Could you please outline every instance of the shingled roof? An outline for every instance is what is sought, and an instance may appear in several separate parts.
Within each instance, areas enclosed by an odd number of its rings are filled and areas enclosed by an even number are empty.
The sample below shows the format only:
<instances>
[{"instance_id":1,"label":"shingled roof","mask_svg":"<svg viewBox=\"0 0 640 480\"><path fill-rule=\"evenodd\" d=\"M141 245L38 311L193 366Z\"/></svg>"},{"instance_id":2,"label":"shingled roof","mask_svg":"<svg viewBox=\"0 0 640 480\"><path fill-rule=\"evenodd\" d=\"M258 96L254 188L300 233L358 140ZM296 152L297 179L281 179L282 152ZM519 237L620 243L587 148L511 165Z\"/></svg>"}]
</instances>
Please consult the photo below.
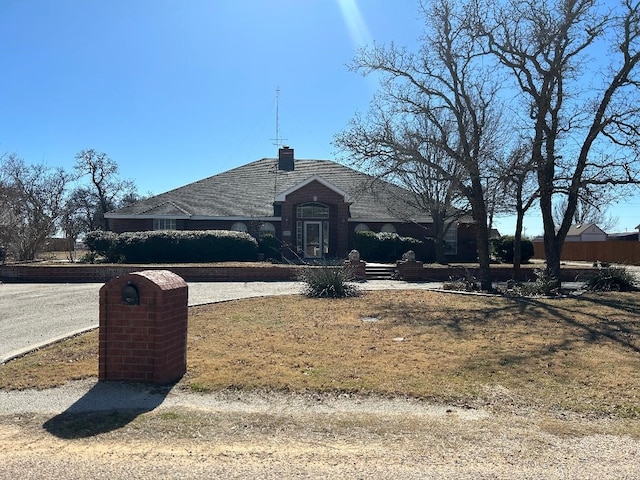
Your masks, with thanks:
<instances>
[{"instance_id":1,"label":"shingled roof","mask_svg":"<svg viewBox=\"0 0 640 480\"><path fill-rule=\"evenodd\" d=\"M273 217L273 200L314 177L338 191L346 193L350 206L351 217L355 219L398 219L399 215L391 212L406 212L402 219L409 218L425 222L430 220L426 212L414 211L401 200L410 196L409 192L397 186L329 160L295 160L295 168L291 171L278 170L278 159L264 158L253 162L149 198L106 214L112 218L125 218L167 216L174 218L189 218L196 219Z\"/></svg>"}]
</instances>

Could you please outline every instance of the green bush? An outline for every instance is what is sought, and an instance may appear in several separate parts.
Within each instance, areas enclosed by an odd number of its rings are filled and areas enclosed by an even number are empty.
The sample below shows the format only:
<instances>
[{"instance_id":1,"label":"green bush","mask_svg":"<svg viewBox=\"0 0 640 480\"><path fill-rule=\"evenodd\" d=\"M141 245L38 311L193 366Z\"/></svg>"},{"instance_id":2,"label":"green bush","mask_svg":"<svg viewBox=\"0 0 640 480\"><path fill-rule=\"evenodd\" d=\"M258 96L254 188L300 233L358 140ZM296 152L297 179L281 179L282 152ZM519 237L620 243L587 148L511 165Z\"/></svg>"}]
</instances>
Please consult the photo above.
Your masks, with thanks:
<instances>
[{"instance_id":1,"label":"green bush","mask_svg":"<svg viewBox=\"0 0 640 480\"><path fill-rule=\"evenodd\" d=\"M272 235L266 235L258 241L258 253L263 254L265 260L270 259L279 260L282 258L281 251L281 245L279 240Z\"/></svg>"},{"instance_id":2,"label":"green bush","mask_svg":"<svg viewBox=\"0 0 640 480\"><path fill-rule=\"evenodd\" d=\"M85 243L91 251L105 256L108 261L120 261L130 263L197 263L231 261L246 261L255 260L257 255L257 243L255 239L246 233L220 230L209 230L205 231L156 231L126 232L119 235L112 232L93 232L85 237Z\"/></svg>"},{"instance_id":3,"label":"green bush","mask_svg":"<svg viewBox=\"0 0 640 480\"><path fill-rule=\"evenodd\" d=\"M359 251L362 259L366 261L372 262L393 263L401 258L404 253L409 250L414 250L423 242L411 237L402 237L395 233L382 232L378 233L367 231L362 232L357 232L355 236L355 249Z\"/></svg>"},{"instance_id":4,"label":"green bush","mask_svg":"<svg viewBox=\"0 0 640 480\"><path fill-rule=\"evenodd\" d=\"M596 275L588 280L585 285L585 289L593 291L619 291L624 292L636 290L636 281L633 275L624 268L622 267L610 267L599 268Z\"/></svg>"},{"instance_id":5,"label":"green bush","mask_svg":"<svg viewBox=\"0 0 640 480\"><path fill-rule=\"evenodd\" d=\"M334 265L324 265L320 266L310 266L304 269L301 276L301 281L305 284L304 293L307 296L317 298L342 298L356 296L359 294L359 289L355 284L350 283L353 279L352 273L349 269L342 266Z\"/></svg>"},{"instance_id":6,"label":"green bush","mask_svg":"<svg viewBox=\"0 0 640 480\"><path fill-rule=\"evenodd\" d=\"M118 234L110 231L103 231L99 230L86 233L83 241L89 251L94 254L92 258L95 260L95 256L98 255L104 257L104 260L110 262L117 262L119 259L117 249Z\"/></svg>"},{"instance_id":7,"label":"green bush","mask_svg":"<svg viewBox=\"0 0 640 480\"><path fill-rule=\"evenodd\" d=\"M505 263L513 263L514 257L514 244L515 240L513 236L503 236L503 237L492 239L495 255L499 260ZM534 247L532 242L526 239L522 239L520 248L521 256L521 263L528 263L534 254Z\"/></svg>"}]
</instances>

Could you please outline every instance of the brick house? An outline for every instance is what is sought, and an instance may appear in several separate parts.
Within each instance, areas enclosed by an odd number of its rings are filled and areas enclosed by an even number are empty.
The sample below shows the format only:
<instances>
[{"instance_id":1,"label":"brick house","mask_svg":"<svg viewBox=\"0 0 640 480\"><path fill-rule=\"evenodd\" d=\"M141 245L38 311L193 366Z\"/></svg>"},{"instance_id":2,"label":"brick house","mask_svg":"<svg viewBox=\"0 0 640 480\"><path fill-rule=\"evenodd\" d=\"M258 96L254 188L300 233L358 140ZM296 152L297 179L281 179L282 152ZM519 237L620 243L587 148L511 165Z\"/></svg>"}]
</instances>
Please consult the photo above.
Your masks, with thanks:
<instances>
[{"instance_id":1,"label":"brick house","mask_svg":"<svg viewBox=\"0 0 640 480\"><path fill-rule=\"evenodd\" d=\"M364 230L391 232L416 238L425 242L416 253L419 259L431 262L434 258L433 246L430 240L432 220L425 211L417 211L406 202L411 193L397 186L328 160L295 160L293 148L282 147L277 158L265 158L147 199L106 214L110 230L115 232L177 229L182 230L203 230L212 229L245 231L257 238L271 234L281 242L283 256L293 259L344 258L354 246L355 232ZM472 261L476 259L475 235L471 220L461 220L449 229L447 241L449 261Z\"/></svg>"}]
</instances>

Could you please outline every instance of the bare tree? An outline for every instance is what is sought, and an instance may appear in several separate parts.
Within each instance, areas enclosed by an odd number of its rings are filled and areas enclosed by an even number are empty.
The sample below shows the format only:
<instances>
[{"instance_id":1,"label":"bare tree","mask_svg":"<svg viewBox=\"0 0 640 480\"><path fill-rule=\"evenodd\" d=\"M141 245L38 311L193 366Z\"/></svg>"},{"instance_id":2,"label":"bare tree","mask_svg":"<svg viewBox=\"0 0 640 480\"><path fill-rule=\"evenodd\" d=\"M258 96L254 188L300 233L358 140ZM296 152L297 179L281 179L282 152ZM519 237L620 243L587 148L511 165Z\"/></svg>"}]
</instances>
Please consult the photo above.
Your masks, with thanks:
<instances>
[{"instance_id":1,"label":"bare tree","mask_svg":"<svg viewBox=\"0 0 640 480\"><path fill-rule=\"evenodd\" d=\"M638 1L623 0L618 7L611 9L596 0L479 0L468 4L475 6L479 37L486 40L487 50L496 58L513 80L528 116L513 119L530 132L533 139L531 158L536 167L548 273L560 287L560 255L581 196L592 186L625 187L638 184L640 177L637 144L640 131L640 94L637 64L640 59L640 14ZM553 202L560 193L566 196L566 208L557 226L553 216ZM603 56L609 64L601 64Z\"/></svg>"},{"instance_id":2,"label":"bare tree","mask_svg":"<svg viewBox=\"0 0 640 480\"><path fill-rule=\"evenodd\" d=\"M0 166L0 193L0 209L2 220L2 235L10 253L19 260L33 260L44 245L49 237L55 234L63 209L65 193L71 176L59 168L50 168L44 165L26 165L23 160L14 155L9 155Z\"/></svg>"},{"instance_id":3,"label":"bare tree","mask_svg":"<svg viewBox=\"0 0 640 480\"><path fill-rule=\"evenodd\" d=\"M336 145L350 154L355 164L381 170L393 170L393 165L401 166L406 163L420 163L427 165L453 185L468 202L475 227L481 289L491 289L487 204L485 194L485 179L496 148L494 144L499 123L496 77L483 64L481 50L470 29L468 12L452 0L438 0L420 5L425 21L425 32L420 50L415 54L393 45L387 47L375 46L360 51L350 68L365 75L375 73L381 76L380 90L373 100L367 117L356 115L347 130L337 135L335 141ZM424 155L424 151L437 151L439 158L450 158L461 168L454 173L447 170L430 156Z\"/></svg>"},{"instance_id":4,"label":"bare tree","mask_svg":"<svg viewBox=\"0 0 640 480\"><path fill-rule=\"evenodd\" d=\"M76 155L75 169L80 177L89 176L89 185L78 187L72 196L80 207L84 215L84 222L89 230L108 229L108 220L103 215L109 211L121 206L122 199L129 198L137 198L135 183L130 180L124 180L119 177L119 168L116 162L105 153L98 152L92 149L84 149Z\"/></svg>"},{"instance_id":5,"label":"bare tree","mask_svg":"<svg viewBox=\"0 0 640 480\"><path fill-rule=\"evenodd\" d=\"M517 278L521 265L521 246L524 220L526 212L534 205L538 198L539 191L535 176L535 166L531 159L531 148L529 142L519 142L508 154L505 161L497 164L501 171L499 183L503 191L503 205L510 211L516 213L516 226L514 234L514 250L513 254L514 278Z\"/></svg>"},{"instance_id":6,"label":"bare tree","mask_svg":"<svg viewBox=\"0 0 640 480\"><path fill-rule=\"evenodd\" d=\"M400 165L396 165L396 169L390 174L378 174L408 190L409 194L396 199L389 207L394 215L409 222L416 221L406 213L410 211L422 211L428 213L432 221L429 234L434 243L435 261L441 264L447 264L446 254L448 249L445 239L448 232L463 217L468 214L468 206L450 179L453 176L460 176L456 171L460 169L458 164L451 159L438 157L438 151L429 152L425 151L422 156L430 157L430 163L416 162L404 162ZM452 175L445 177L440 173L444 169ZM442 168L436 169L432 167L437 164Z\"/></svg>"}]
</instances>

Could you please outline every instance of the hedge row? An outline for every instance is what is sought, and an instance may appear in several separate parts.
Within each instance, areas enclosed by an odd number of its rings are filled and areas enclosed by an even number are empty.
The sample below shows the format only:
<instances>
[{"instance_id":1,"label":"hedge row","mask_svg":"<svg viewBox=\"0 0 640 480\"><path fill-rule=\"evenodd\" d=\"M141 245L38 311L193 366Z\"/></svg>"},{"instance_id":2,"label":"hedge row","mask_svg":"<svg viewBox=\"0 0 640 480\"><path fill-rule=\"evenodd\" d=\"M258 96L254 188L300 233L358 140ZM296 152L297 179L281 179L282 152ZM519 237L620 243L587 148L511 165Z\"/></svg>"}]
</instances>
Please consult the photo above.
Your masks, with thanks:
<instances>
[{"instance_id":1,"label":"hedge row","mask_svg":"<svg viewBox=\"0 0 640 480\"><path fill-rule=\"evenodd\" d=\"M221 230L208 230L206 231L157 231L127 232L120 234L112 232L96 231L88 233L84 238L84 242L89 250L95 254L103 256L108 262L135 263L168 263L179 262L183 263L204 262L239 261L248 261L255 260L257 256L257 241L247 233Z\"/></svg>"},{"instance_id":2,"label":"hedge row","mask_svg":"<svg viewBox=\"0 0 640 480\"><path fill-rule=\"evenodd\" d=\"M362 259L369 262L373 262L392 263L401 259L403 254L409 250L413 250L423 242L411 237L402 237L395 233L382 232L378 233L367 231L357 232L355 236L355 249L358 250Z\"/></svg>"}]
</instances>

